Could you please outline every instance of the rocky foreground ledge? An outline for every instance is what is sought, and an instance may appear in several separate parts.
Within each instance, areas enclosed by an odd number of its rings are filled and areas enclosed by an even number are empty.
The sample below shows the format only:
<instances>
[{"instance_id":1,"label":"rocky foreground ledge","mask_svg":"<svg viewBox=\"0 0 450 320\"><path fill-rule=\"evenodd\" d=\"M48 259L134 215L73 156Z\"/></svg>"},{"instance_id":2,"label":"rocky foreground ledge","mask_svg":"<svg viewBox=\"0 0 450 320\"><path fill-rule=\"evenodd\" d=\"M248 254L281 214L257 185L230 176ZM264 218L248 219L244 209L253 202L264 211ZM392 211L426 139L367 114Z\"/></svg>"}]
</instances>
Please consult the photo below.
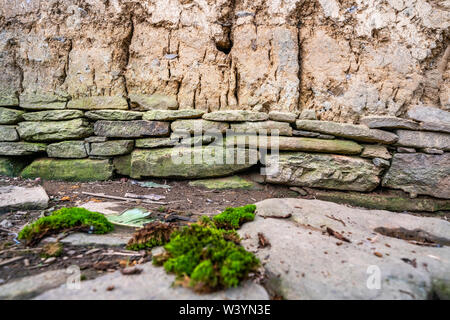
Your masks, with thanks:
<instances>
[{"instance_id":1,"label":"rocky foreground ledge","mask_svg":"<svg viewBox=\"0 0 450 320\"><path fill-rule=\"evenodd\" d=\"M162 267L156 267L148 263L139 266L142 270L141 274L123 275L119 271L81 282L79 288L70 287L70 275L63 270L56 270L10 282L0 287L0 296L4 299L18 298L57 299L265 299L272 297L292 299L450 299L450 223L442 219L412 216L386 211L357 209L324 201L288 198L278 199L273 198L256 203L257 215L254 221L245 223L239 231L243 246L248 250L255 253L262 263L261 276L247 281L235 288L210 294L197 294L183 287L172 286L174 276L166 274ZM103 243L111 243L111 235L85 235L85 237L96 237L95 243L101 243L101 237L108 237ZM155 248L153 252L160 252L163 248ZM123 244L128 239L120 239Z\"/></svg>"},{"instance_id":2,"label":"rocky foreground ledge","mask_svg":"<svg viewBox=\"0 0 450 320\"><path fill-rule=\"evenodd\" d=\"M89 103L68 103L60 109L37 111L0 107L0 174L14 176L74 181L108 180L117 175L139 178L149 177L195 179L225 176L259 165L268 170L278 169L267 175L266 182L279 184L349 191L368 192L380 187L404 190L412 196L426 195L450 200L450 112L419 105L409 110L407 119L387 116L371 116L362 118L359 125L316 120L314 111L304 110L301 114L273 111L269 113L235 110L206 113L200 110L155 109L144 111L129 110L127 105L97 99ZM201 162L174 162L172 156L177 153ZM244 148L244 162L227 162L228 156L235 160ZM279 151L279 155L264 156L261 151ZM207 155L215 159L213 163L206 161ZM244 140L239 140L231 135L240 136ZM278 134L278 139L271 135Z\"/></svg>"}]
</instances>

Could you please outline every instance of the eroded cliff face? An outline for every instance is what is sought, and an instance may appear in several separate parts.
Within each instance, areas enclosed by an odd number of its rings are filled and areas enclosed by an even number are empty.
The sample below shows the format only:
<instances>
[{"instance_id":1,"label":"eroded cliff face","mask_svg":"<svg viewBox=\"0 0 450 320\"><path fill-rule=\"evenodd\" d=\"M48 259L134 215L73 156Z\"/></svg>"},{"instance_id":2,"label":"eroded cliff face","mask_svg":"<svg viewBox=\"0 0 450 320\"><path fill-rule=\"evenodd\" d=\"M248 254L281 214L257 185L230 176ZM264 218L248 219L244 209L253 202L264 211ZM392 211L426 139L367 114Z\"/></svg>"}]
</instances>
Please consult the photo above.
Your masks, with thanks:
<instances>
[{"instance_id":1,"label":"eroded cliff face","mask_svg":"<svg viewBox=\"0 0 450 320\"><path fill-rule=\"evenodd\" d=\"M361 116L372 114L403 116L412 105L423 104L450 111L450 1L400 0L375 1L369 0L252 0L32 0L0 0L0 105L58 109L63 108L68 100L76 101L85 97L109 96L126 98L132 108L150 108L163 97L167 107L210 111L230 109L295 111L315 109L319 119L345 122L358 122Z\"/></svg>"}]
</instances>

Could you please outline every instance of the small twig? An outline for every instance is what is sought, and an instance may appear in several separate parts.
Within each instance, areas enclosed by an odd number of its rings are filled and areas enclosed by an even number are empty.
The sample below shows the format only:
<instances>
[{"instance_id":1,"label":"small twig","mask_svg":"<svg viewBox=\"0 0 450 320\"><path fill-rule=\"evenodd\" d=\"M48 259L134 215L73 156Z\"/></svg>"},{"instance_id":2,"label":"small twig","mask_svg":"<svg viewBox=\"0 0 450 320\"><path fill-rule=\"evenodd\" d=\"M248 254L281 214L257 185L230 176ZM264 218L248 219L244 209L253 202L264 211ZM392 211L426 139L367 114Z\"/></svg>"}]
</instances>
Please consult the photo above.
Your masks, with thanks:
<instances>
[{"instance_id":1,"label":"small twig","mask_svg":"<svg viewBox=\"0 0 450 320\"><path fill-rule=\"evenodd\" d=\"M329 215L324 215L327 217L331 219L339 222L343 224L343 226L346 226L345 222L342 220L338 218L334 217L334 215L328 216Z\"/></svg>"},{"instance_id":2,"label":"small twig","mask_svg":"<svg viewBox=\"0 0 450 320\"><path fill-rule=\"evenodd\" d=\"M326 230L328 234L342 241L344 241L350 243L351 241L347 238L345 237L341 234L328 227L327 226Z\"/></svg>"},{"instance_id":3,"label":"small twig","mask_svg":"<svg viewBox=\"0 0 450 320\"><path fill-rule=\"evenodd\" d=\"M122 197L116 196L106 195L102 193L96 193L82 192L82 194L103 198L116 200L125 201L140 202L154 204L159 204L164 205L169 204L166 202L162 202L154 201L146 199L135 199Z\"/></svg>"},{"instance_id":4,"label":"small twig","mask_svg":"<svg viewBox=\"0 0 450 320\"><path fill-rule=\"evenodd\" d=\"M128 256L143 256L143 254L139 253L132 253L116 252L111 252L113 253L105 252L107 253L102 253L102 255L111 255Z\"/></svg>"},{"instance_id":5,"label":"small twig","mask_svg":"<svg viewBox=\"0 0 450 320\"><path fill-rule=\"evenodd\" d=\"M20 257L15 257L7 260L0 263L0 267L2 267L9 264L13 263L20 260L24 259L24 256L18 256Z\"/></svg>"}]
</instances>

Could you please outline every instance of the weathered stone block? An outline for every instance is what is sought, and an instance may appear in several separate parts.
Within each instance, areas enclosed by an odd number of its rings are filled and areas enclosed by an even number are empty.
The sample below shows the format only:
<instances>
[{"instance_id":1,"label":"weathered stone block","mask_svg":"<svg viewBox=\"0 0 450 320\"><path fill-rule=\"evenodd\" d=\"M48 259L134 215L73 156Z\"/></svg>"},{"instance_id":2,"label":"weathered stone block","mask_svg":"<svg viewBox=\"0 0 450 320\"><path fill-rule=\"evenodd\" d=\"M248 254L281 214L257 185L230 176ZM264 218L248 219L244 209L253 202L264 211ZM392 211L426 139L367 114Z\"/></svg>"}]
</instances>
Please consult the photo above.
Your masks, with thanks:
<instances>
[{"instance_id":1,"label":"weathered stone block","mask_svg":"<svg viewBox=\"0 0 450 320\"><path fill-rule=\"evenodd\" d=\"M0 176L4 176L13 177L18 176L22 170L29 162L26 158L18 157L0 157Z\"/></svg>"},{"instance_id":2,"label":"weathered stone block","mask_svg":"<svg viewBox=\"0 0 450 320\"><path fill-rule=\"evenodd\" d=\"M439 109L434 107L424 106L416 106L407 111L407 116L411 119L422 122L440 123L449 124L450 122L450 112Z\"/></svg>"},{"instance_id":3,"label":"weathered stone block","mask_svg":"<svg viewBox=\"0 0 450 320\"><path fill-rule=\"evenodd\" d=\"M129 98L131 103L133 107L139 108L141 110L146 110L163 109L174 110L178 109L178 104L177 100L175 96L167 96L159 94L147 95L137 94L129 94Z\"/></svg>"},{"instance_id":4,"label":"weathered stone block","mask_svg":"<svg viewBox=\"0 0 450 320\"><path fill-rule=\"evenodd\" d=\"M243 110L229 110L227 111L217 111L209 113L203 115L203 119L207 120L216 121L228 122L259 121L264 121L269 119L269 114L262 112L255 112Z\"/></svg>"},{"instance_id":5,"label":"weathered stone block","mask_svg":"<svg viewBox=\"0 0 450 320\"><path fill-rule=\"evenodd\" d=\"M239 158L235 148L224 149L224 148L199 147L197 148L175 148L153 149L145 150L141 149L137 149L132 152L130 164L131 168L130 173L131 178L150 177L178 178L189 179L204 178L225 176L250 168L254 163L249 160L248 151L241 150L243 158Z\"/></svg>"},{"instance_id":6,"label":"weathered stone block","mask_svg":"<svg viewBox=\"0 0 450 320\"><path fill-rule=\"evenodd\" d=\"M87 97L69 101L67 107L70 109L95 110L104 109L117 109L124 110L128 109L128 104L126 99L120 96L95 96L93 97Z\"/></svg>"},{"instance_id":7,"label":"weathered stone block","mask_svg":"<svg viewBox=\"0 0 450 320\"><path fill-rule=\"evenodd\" d=\"M419 130L419 123L415 122L411 120L395 117L389 116L368 116L361 119L361 123L373 129L379 128L392 129L404 129Z\"/></svg>"},{"instance_id":8,"label":"weathered stone block","mask_svg":"<svg viewBox=\"0 0 450 320\"><path fill-rule=\"evenodd\" d=\"M113 167L108 160L78 159L53 159L43 158L34 161L22 171L21 176L25 178L35 178L39 177L46 180L82 181L99 181L112 179L113 173Z\"/></svg>"},{"instance_id":9,"label":"weathered stone block","mask_svg":"<svg viewBox=\"0 0 450 320\"><path fill-rule=\"evenodd\" d=\"M16 126L8 126L0 125L0 141L17 141L19 140L19 136L15 127Z\"/></svg>"},{"instance_id":10,"label":"weathered stone block","mask_svg":"<svg viewBox=\"0 0 450 320\"><path fill-rule=\"evenodd\" d=\"M334 202L342 204L346 204L357 207L361 207L371 209L386 210L400 212L411 211L416 212L425 212L450 211L450 201L436 199L425 197L413 199L409 198L407 195L400 191L397 192L403 194L369 194L353 192L341 192L317 191L313 194L317 199Z\"/></svg>"},{"instance_id":11,"label":"weathered stone block","mask_svg":"<svg viewBox=\"0 0 450 320\"><path fill-rule=\"evenodd\" d=\"M0 189L0 213L5 213L10 211L23 210L37 210L46 209L48 206L49 198L46 192L42 186L29 187L9 186L2 186Z\"/></svg>"},{"instance_id":12,"label":"weathered stone block","mask_svg":"<svg viewBox=\"0 0 450 320\"><path fill-rule=\"evenodd\" d=\"M136 138L148 136L164 136L169 134L169 128L170 124L168 122L154 121L141 120L125 121L108 121L102 120L96 122L94 126L94 130L96 135L100 136L122 138Z\"/></svg>"},{"instance_id":13,"label":"weathered stone block","mask_svg":"<svg viewBox=\"0 0 450 320\"><path fill-rule=\"evenodd\" d=\"M154 110L146 112L143 117L144 120L153 120L168 121L180 119L189 119L200 118L205 112L201 110L188 109L184 110Z\"/></svg>"},{"instance_id":14,"label":"weathered stone block","mask_svg":"<svg viewBox=\"0 0 450 320\"><path fill-rule=\"evenodd\" d=\"M113 159L113 165L115 170L118 174L126 176L130 176L131 174L131 154L127 154L129 155L120 156Z\"/></svg>"},{"instance_id":15,"label":"weathered stone block","mask_svg":"<svg viewBox=\"0 0 450 320\"><path fill-rule=\"evenodd\" d=\"M450 123L446 123L440 122L439 123L435 122L422 122L420 125L420 130L429 131L435 131L439 132L450 133Z\"/></svg>"},{"instance_id":16,"label":"weathered stone block","mask_svg":"<svg viewBox=\"0 0 450 320\"><path fill-rule=\"evenodd\" d=\"M43 93L36 93L32 94L28 93L24 93L20 95L20 107L25 109L36 110L56 110L65 109L68 101L68 96L64 95L60 95Z\"/></svg>"},{"instance_id":17,"label":"weathered stone block","mask_svg":"<svg viewBox=\"0 0 450 320\"><path fill-rule=\"evenodd\" d=\"M227 123L211 121L200 119L190 119L188 120L177 120L171 123L171 127L172 131L177 132L187 132L191 134L198 133L204 133L208 131L217 131L224 134L229 127L229 124Z\"/></svg>"},{"instance_id":18,"label":"weathered stone block","mask_svg":"<svg viewBox=\"0 0 450 320\"><path fill-rule=\"evenodd\" d=\"M178 139L168 138L145 138L141 139L137 139L135 143L136 148L149 148L168 147L174 146L178 143Z\"/></svg>"},{"instance_id":19,"label":"weathered stone block","mask_svg":"<svg viewBox=\"0 0 450 320\"><path fill-rule=\"evenodd\" d=\"M419 153L396 153L393 158L389 169L383 178L382 185L389 188L400 189L411 194L411 196L415 196L419 194L429 195L440 198L450 199L450 153L446 153L442 155L431 155Z\"/></svg>"},{"instance_id":20,"label":"weathered stone block","mask_svg":"<svg viewBox=\"0 0 450 320\"><path fill-rule=\"evenodd\" d=\"M13 156L19 156L30 155L45 152L46 148L46 144L39 143L17 142L0 142L0 155Z\"/></svg>"},{"instance_id":21,"label":"weathered stone block","mask_svg":"<svg viewBox=\"0 0 450 320\"><path fill-rule=\"evenodd\" d=\"M448 151L450 150L450 134L434 132L411 131L407 130L397 130L396 132L399 138L396 144L400 146L419 148L433 148L440 149Z\"/></svg>"},{"instance_id":22,"label":"weathered stone block","mask_svg":"<svg viewBox=\"0 0 450 320\"><path fill-rule=\"evenodd\" d=\"M65 141L57 143L51 144L47 146L47 153L50 158L71 158L76 159L81 158L85 158L88 156L85 145L85 141Z\"/></svg>"},{"instance_id":23,"label":"weathered stone block","mask_svg":"<svg viewBox=\"0 0 450 320\"><path fill-rule=\"evenodd\" d=\"M50 121L69 120L83 117L83 112L79 110L70 110L53 110L34 112L28 112L23 115L24 120L29 121Z\"/></svg>"},{"instance_id":24,"label":"weathered stone block","mask_svg":"<svg viewBox=\"0 0 450 320\"><path fill-rule=\"evenodd\" d=\"M0 124L15 124L22 120L22 116L24 113L24 111L13 109L8 108L0 107Z\"/></svg>"},{"instance_id":25,"label":"weathered stone block","mask_svg":"<svg viewBox=\"0 0 450 320\"><path fill-rule=\"evenodd\" d=\"M96 143L91 143L90 147L89 156L112 156L128 154L133 150L134 146L134 140L114 140L110 141Z\"/></svg>"},{"instance_id":26,"label":"weathered stone block","mask_svg":"<svg viewBox=\"0 0 450 320\"><path fill-rule=\"evenodd\" d=\"M87 137L93 133L92 127L87 120L83 119L73 119L75 120L44 122L21 122L18 126L18 131L21 138L28 141L57 141L75 139L79 139Z\"/></svg>"},{"instance_id":27,"label":"weathered stone block","mask_svg":"<svg viewBox=\"0 0 450 320\"><path fill-rule=\"evenodd\" d=\"M296 125L298 129L310 131L314 131L351 139L364 142L375 142L387 144L391 144L396 142L398 138L395 134L381 130L375 129L370 129L363 125L358 125L326 121L312 120L297 120Z\"/></svg>"},{"instance_id":28,"label":"weathered stone block","mask_svg":"<svg viewBox=\"0 0 450 320\"><path fill-rule=\"evenodd\" d=\"M281 136L273 139L269 136L243 136L237 135L233 137L227 137L226 142L227 145L236 145L241 147L245 146L246 147L264 149L272 149L278 146L278 149L282 151L304 151L328 153L349 154L359 154L363 149L363 147L355 142L342 140L329 140L309 138L287 137Z\"/></svg>"},{"instance_id":29,"label":"weathered stone block","mask_svg":"<svg viewBox=\"0 0 450 320\"><path fill-rule=\"evenodd\" d=\"M297 114L288 112L272 111L270 112L269 113L269 119L274 121L278 121L291 123L295 123L297 116Z\"/></svg>"},{"instance_id":30,"label":"weathered stone block","mask_svg":"<svg viewBox=\"0 0 450 320\"><path fill-rule=\"evenodd\" d=\"M276 132L280 135L285 136L292 136L292 129L289 123L284 122L280 122L269 120L268 121L254 122L247 122L241 123L231 124L231 131L238 133L254 133L265 134L263 133L271 134Z\"/></svg>"},{"instance_id":31,"label":"weathered stone block","mask_svg":"<svg viewBox=\"0 0 450 320\"><path fill-rule=\"evenodd\" d=\"M392 158L392 155L391 155L386 147L381 145L363 145L364 148L361 154L361 157L368 158L379 158L388 160Z\"/></svg>"},{"instance_id":32,"label":"weathered stone block","mask_svg":"<svg viewBox=\"0 0 450 320\"><path fill-rule=\"evenodd\" d=\"M266 168L269 172L274 171L276 172L266 176L266 181L270 183L283 184L291 186L299 186L340 190L363 191L370 191L374 189L379 185L381 169L372 164L369 160L356 157L325 154L313 154L296 152L290 153L282 153L278 156L270 155L266 157Z\"/></svg>"},{"instance_id":33,"label":"weathered stone block","mask_svg":"<svg viewBox=\"0 0 450 320\"><path fill-rule=\"evenodd\" d=\"M95 120L109 120L113 121L120 120L138 120L142 119L142 117L143 113L141 112L136 111L120 110L96 110L92 111L85 112L85 116L90 119Z\"/></svg>"}]
</instances>

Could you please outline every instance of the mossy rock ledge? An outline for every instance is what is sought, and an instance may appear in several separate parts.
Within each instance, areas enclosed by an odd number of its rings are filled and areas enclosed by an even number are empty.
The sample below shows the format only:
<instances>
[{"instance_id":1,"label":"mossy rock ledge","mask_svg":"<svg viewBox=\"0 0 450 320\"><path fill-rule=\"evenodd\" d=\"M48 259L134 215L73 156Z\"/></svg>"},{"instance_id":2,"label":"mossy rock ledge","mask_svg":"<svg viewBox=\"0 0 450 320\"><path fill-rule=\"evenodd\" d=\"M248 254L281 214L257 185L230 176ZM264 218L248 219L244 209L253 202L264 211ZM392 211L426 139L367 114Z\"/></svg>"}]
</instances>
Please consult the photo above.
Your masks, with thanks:
<instances>
[{"instance_id":1,"label":"mossy rock ledge","mask_svg":"<svg viewBox=\"0 0 450 320\"><path fill-rule=\"evenodd\" d=\"M80 181L102 181L111 179L113 176L113 167L109 160L83 159L56 159L42 158L36 160L23 170L21 176L24 178L35 178L39 177L46 180Z\"/></svg>"}]
</instances>

